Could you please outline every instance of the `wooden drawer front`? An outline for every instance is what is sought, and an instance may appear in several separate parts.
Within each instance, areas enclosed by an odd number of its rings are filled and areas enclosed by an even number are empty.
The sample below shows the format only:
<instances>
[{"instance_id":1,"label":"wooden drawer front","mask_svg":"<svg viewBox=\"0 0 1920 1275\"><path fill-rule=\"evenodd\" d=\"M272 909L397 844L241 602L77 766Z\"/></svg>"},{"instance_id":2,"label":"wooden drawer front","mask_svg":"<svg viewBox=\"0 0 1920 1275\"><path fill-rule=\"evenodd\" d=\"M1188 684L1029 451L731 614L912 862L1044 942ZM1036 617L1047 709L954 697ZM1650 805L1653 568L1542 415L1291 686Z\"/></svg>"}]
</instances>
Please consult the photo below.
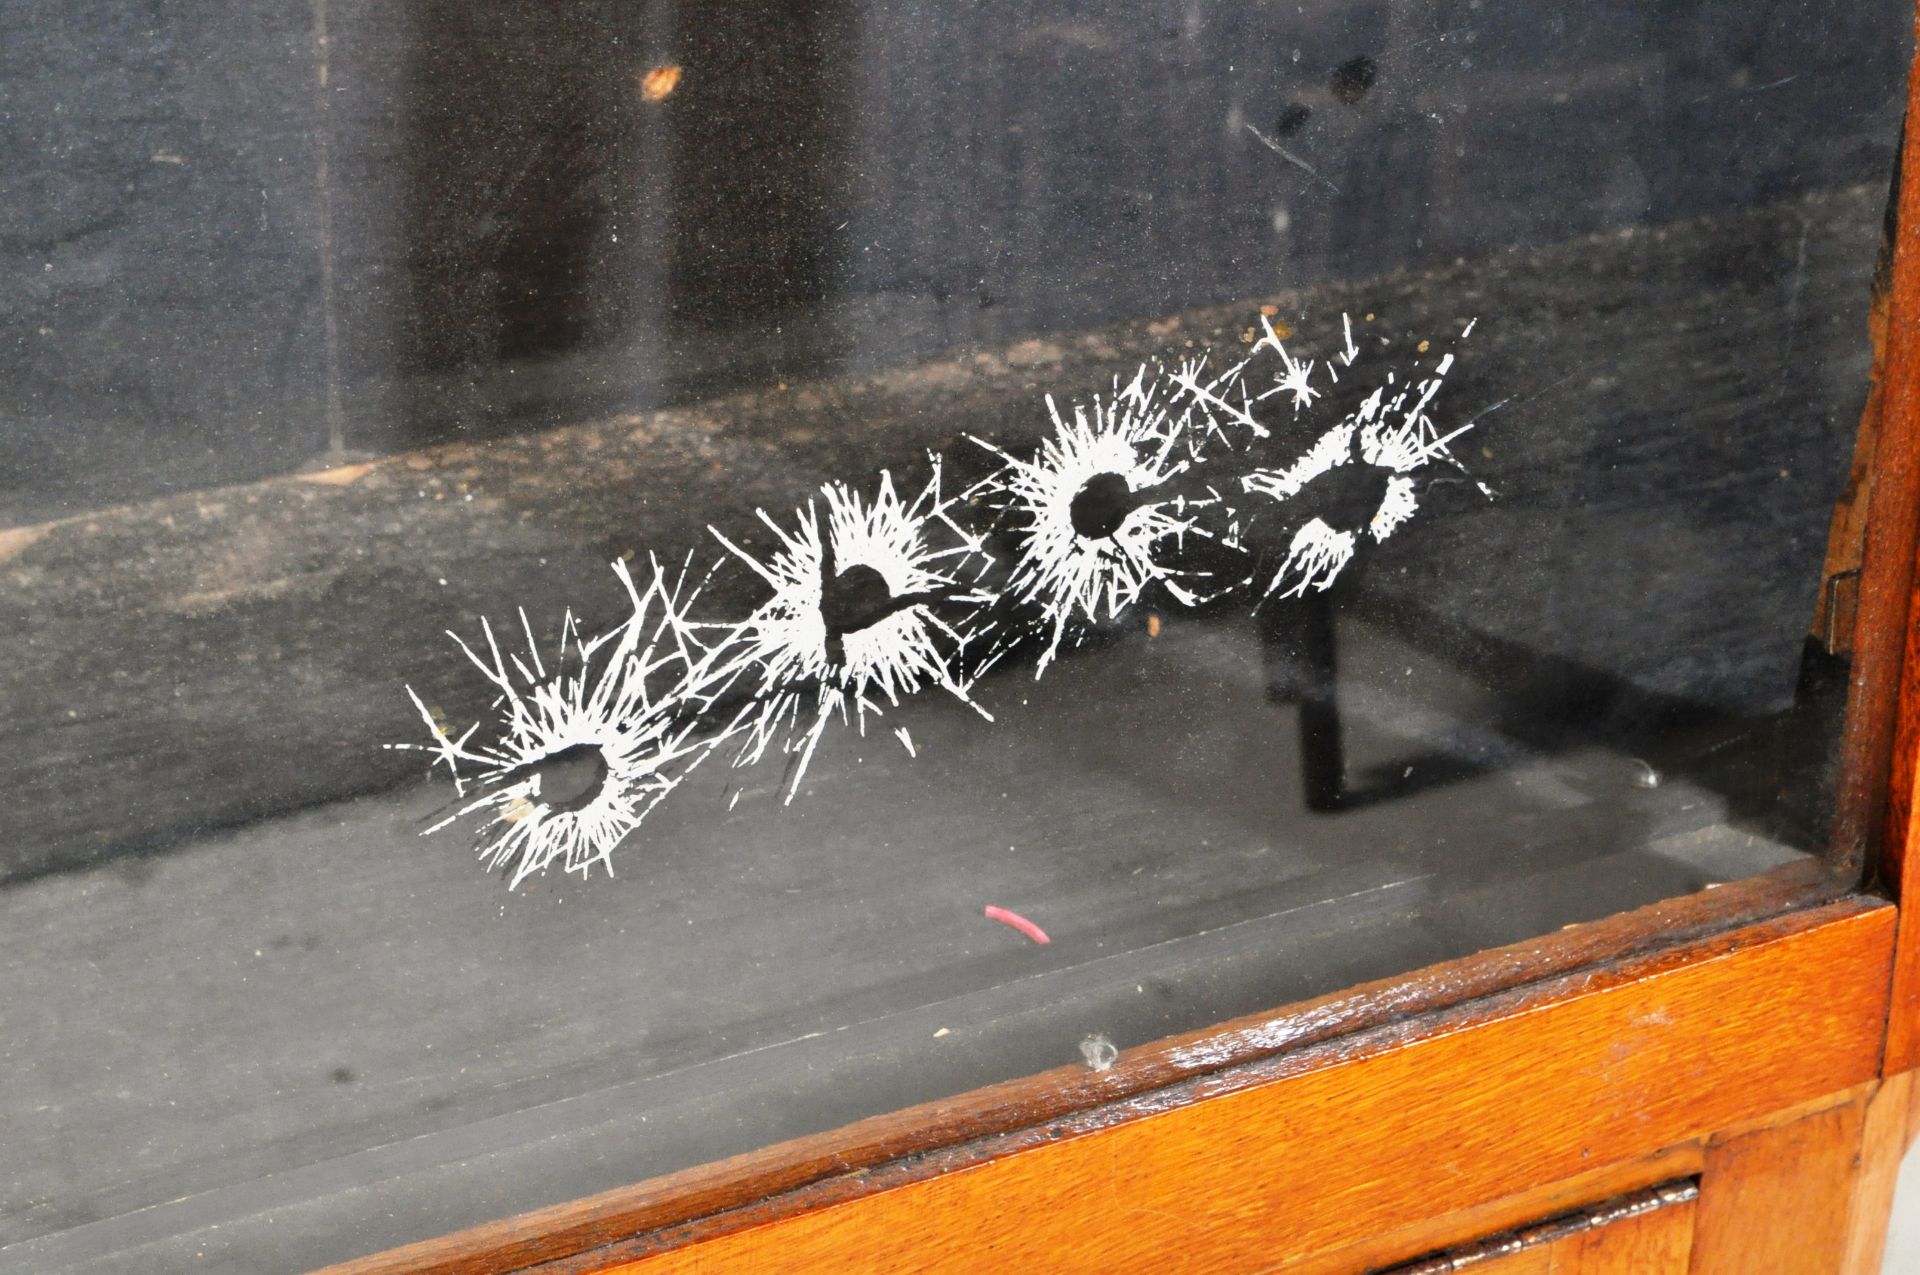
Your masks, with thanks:
<instances>
[{"instance_id":1,"label":"wooden drawer front","mask_svg":"<svg viewBox=\"0 0 1920 1275\"><path fill-rule=\"evenodd\" d=\"M1379 1275L1450 1275L1455 1271L1478 1275L1683 1275L1689 1269L1698 1187L1692 1180L1665 1184L1607 1201L1582 1211L1513 1230L1384 1271Z\"/></svg>"}]
</instances>

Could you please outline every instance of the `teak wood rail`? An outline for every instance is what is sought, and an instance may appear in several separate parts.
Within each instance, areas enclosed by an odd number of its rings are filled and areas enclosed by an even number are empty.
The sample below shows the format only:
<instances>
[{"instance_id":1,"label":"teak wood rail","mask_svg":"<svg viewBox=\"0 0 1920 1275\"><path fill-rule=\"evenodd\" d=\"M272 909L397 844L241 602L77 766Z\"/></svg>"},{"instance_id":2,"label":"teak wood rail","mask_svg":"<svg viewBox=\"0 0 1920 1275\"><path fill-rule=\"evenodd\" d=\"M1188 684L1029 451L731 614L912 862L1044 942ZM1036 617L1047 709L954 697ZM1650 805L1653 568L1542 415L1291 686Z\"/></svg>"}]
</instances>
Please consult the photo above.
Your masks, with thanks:
<instances>
[{"instance_id":1,"label":"teak wood rail","mask_svg":"<svg viewBox=\"0 0 1920 1275\"><path fill-rule=\"evenodd\" d=\"M1875 387L1861 433L1871 472L1835 533L1858 538L1836 555L1859 566L1836 838L1828 858L1126 1052L1109 1072L1061 1069L328 1269L335 1275L743 1271L1088 1272L1474 1270L1489 1272L1693 1271L1698 1275L1877 1271L1898 1161L1920 1120L1912 1078L1920 1062L1920 872L1913 795L1920 754L1920 636L1912 625L1920 535L1920 139L1908 130L1876 308Z\"/></svg>"}]
</instances>

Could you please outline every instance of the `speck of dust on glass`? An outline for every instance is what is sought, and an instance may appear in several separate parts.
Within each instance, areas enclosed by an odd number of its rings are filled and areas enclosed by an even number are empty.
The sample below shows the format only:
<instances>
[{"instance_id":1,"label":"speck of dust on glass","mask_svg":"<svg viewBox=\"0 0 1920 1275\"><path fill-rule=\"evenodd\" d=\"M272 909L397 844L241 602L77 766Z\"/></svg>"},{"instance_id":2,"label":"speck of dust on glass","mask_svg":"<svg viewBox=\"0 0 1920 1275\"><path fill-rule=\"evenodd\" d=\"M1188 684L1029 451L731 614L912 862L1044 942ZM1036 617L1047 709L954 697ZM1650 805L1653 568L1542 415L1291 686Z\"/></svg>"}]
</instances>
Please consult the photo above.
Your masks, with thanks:
<instances>
[{"instance_id":1,"label":"speck of dust on glass","mask_svg":"<svg viewBox=\"0 0 1920 1275\"><path fill-rule=\"evenodd\" d=\"M426 836L463 823L473 829L481 861L516 885L554 865L588 877L664 798L717 752L737 768L784 756L791 803L820 738L836 719L861 731L908 695L940 691L993 722L975 689L989 669L1033 654L1035 678L1094 625L1116 619L1155 587L1188 608L1240 595L1257 607L1328 589L1365 545L1395 536L1419 511L1415 472L1435 463L1465 470L1448 446L1479 418L1442 430L1433 413L1454 353L1383 374L1356 407L1328 425L1314 406L1334 385L1369 371L1345 316L1340 351L1325 360L1295 358L1265 314L1248 357L1216 372L1207 353L1168 367L1142 365L1132 380L1065 412L1047 395L1052 430L1029 455L1016 455L985 439L970 439L999 463L985 478L953 490L936 455L924 480L899 481L887 471L863 487L832 480L784 519L758 510L775 546L759 557L716 527L710 560L614 562L631 611L612 631L590 636L566 613L548 662L523 607L509 650L484 619L480 647L449 634L497 693L490 716L456 733L408 687L431 741L387 746L429 752L449 772L458 800ZM771 594L745 617L704 614L702 595L715 572L732 563L752 571ZM893 731L910 757L918 752L909 732ZM1285 552L1257 553L1254 532Z\"/></svg>"}]
</instances>

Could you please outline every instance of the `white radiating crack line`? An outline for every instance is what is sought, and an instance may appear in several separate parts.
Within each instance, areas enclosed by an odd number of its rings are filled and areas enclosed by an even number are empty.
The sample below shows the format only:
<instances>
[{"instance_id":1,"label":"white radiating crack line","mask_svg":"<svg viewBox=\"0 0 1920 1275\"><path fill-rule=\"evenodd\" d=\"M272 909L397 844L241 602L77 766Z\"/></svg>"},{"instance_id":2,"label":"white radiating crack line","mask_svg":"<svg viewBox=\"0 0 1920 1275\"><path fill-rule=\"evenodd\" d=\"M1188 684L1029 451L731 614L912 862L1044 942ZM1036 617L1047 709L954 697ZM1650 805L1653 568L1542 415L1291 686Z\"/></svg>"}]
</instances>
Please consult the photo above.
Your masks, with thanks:
<instances>
[{"instance_id":1,"label":"white radiating crack line","mask_svg":"<svg viewBox=\"0 0 1920 1275\"><path fill-rule=\"evenodd\" d=\"M1219 429L1212 413L1193 401L1177 411L1163 384L1144 364L1124 388L1116 380L1112 397L1095 396L1090 406L1075 404L1064 417L1050 394L1046 400L1054 429L1030 459L1019 458L983 439L972 440L1002 458L1003 468L974 490L1008 515L1023 541L1008 580L1008 591L1016 600L1039 607L1049 636L1035 675L1042 675L1064 641L1082 625L1118 617L1152 584L1161 585L1183 604L1196 605L1208 596L1197 584L1197 575L1173 566L1173 557L1188 537L1211 535L1200 525L1200 510L1218 501L1216 495L1176 492L1168 485L1198 464L1202 444ZM1106 499L1105 513L1088 514L1086 506L1097 497Z\"/></svg>"},{"instance_id":2,"label":"white radiating crack line","mask_svg":"<svg viewBox=\"0 0 1920 1275\"><path fill-rule=\"evenodd\" d=\"M951 516L956 498L942 495L940 461L932 457L933 477L911 502L899 497L890 474L882 472L877 493L870 499L835 481L822 486L817 500L796 511L790 528L758 511L778 546L763 560L713 528L709 532L771 587L773 595L746 619L721 630L691 681L699 700L715 704L730 692L746 692L747 699L726 730L743 736L735 765L758 763L773 746L796 759L786 798L790 803L829 721L853 717L863 735L867 720L925 687L939 687L991 721L991 716L970 694L981 668L968 668L963 654L978 638L974 625L993 596L964 578L986 564L981 537ZM843 630L828 604L837 591L854 588L862 575L884 594L859 624Z\"/></svg>"},{"instance_id":3,"label":"white radiating crack line","mask_svg":"<svg viewBox=\"0 0 1920 1275\"><path fill-rule=\"evenodd\" d=\"M774 543L758 552L708 528L771 592L744 620L697 620L691 555L670 575L650 556L644 584L616 562L632 613L609 633L586 640L568 611L550 665L523 609L518 616L525 648L504 652L491 624L483 621L484 652L450 635L496 693L491 714L455 735L410 686L407 692L432 742L388 746L425 751L448 769L461 803L429 833L479 814L478 856L519 883L552 865L588 876L695 767L724 744L743 767L776 752L789 758L785 800L791 803L830 723L880 717L906 697L936 686L990 720L973 687L1033 627L1009 619L1003 601L1039 609L1037 675L1093 625L1116 619L1152 587L1191 607L1251 584L1262 597L1297 597L1332 586L1368 541L1385 542L1420 511L1414 474L1436 462L1464 468L1448 447L1509 398L1444 431L1435 406L1455 356L1446 353L1404 383L1392 371L1349 412L1284 459L1271 455L1315 418L1315 406L1361 358L1350 316L1343 315L1341 351L1323 362L1294 356L1267 317L1247 357L1214 375L1205 352L1168 372L1142 365L1130 381L1065 413L1047 396L1052 431L1031 454L1018 456L976 437L1001 465L960 496L945 495L937 456L928 483L907 500L884 471L871 495L832 481L784 520L757 511ZM1303 507L1330 473L1375 469L1379 494L1364 515ZM1257 504L1290 532L1282 566L1262 582L1242 539ZM1018 539L1001 588L987 587L988 535L960 516L968 505L985 504ZM1191 565L1194 540L1213 541L1230 564L1217 575ZM906 727L892 732L910 756L919 751ZM1236 468L1215 478L1224 455Z\"/></svg>"},{"instance_id":4,"label":"white radiating crack line","mask_svg":"<svg viewBox=\"0 0 1920 1275\"><path fill-rule=\"evenodd\" d=\"M504 655L491 623L483 620L485 655L451 632L469 662L498 690L493 716L453 738L410 686L407 692L429 730L432 743L388 746L429 752L452 773L458 795L471 798L425 833L435 833L470 815L489 815L478 831L478 855L489 868L508 870L512 888L558 861L565 871L586 876L599 864L611 871L611 852L718 742L674 710L698 649L686 612L698 589L689 585L686 565L671 579L651 560L645 587L638 587L624 563L613 564L632 602L632 615L615 629L592 640L583 639L570 610L564 617L555 650L555 671L549 675L523 609L519 614L527 648ZM558 793L561 762L590 775L575 793Z\"/></svg>"},{"instance_id":5,"label":"white radiating crack line","mask_svg":"<svg viewBox=\"0 0 1920 1275\"><path fill-rule=\"evenodd\" d=\"M1472 419L1443 435L1430 411L1454 363L1453 353L1443 354L1429 371L1403 386L1390 371L1385 384L1374 389L1353 412L1320 435L1302 455L1288 465L1255 469L1241 478L1242 490L1280 502L1282 509L1317 480L1345 465L1362 464L1383 471L1381 498L1362 525L1336 528L1318 516L1307 517L1296 527L1283 562L1264 587L1266 597L1295 597L1329 588L1355 556L1362 535L1383 543L1418 512L1418 493L1411 474L1436 460L1465 470L1447 445L1475 426ZM1344 359L1350 366L1359 353L1352 339L1350 316L1343 316ZM1281 384L1294 375L1298 365L1275 340L1272 344L1282 360ZM1460 337L1472 332L1471 321Z\"/></svg>"},{"instance_id":6,"label":"white radiating crack line","mask_svg":"<svg viewBox=\"0 0 1920 1275\"><path fill-rule=\"evenodd\" d=\"M1262 334L1245 358L1209 380L1201 380L1207 364L1205 357L1184 362L1172 376L1181 394L1214 418L1245 428L1256 440L1270 438L1273 429L1256 415L1257 406L1275 395L1290 394L1295 414L1309 407L1324 392L1312 384L1315 360L1294 358L1266 315L1259 316ZM1257 393L1248 387L1248 372L1266 351L1272 351L1281 365L1270 386ZM1330 380L1338 380L1330 365L1326 365Z\"/></svg>"}]
</instances>

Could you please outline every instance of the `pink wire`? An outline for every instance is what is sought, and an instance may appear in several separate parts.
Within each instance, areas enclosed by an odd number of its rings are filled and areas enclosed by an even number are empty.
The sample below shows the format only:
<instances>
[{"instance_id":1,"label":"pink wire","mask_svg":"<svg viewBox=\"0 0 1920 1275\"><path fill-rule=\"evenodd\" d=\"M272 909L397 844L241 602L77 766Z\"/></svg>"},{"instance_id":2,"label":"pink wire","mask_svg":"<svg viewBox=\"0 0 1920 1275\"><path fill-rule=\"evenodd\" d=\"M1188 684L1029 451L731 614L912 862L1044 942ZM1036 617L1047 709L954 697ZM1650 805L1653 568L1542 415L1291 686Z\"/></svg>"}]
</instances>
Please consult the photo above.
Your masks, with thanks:
<instances>
[{"instance_id":1,"label":"pink wire","mask_svg":"<svg viewBox=\"0 0 1920 1275\"><path fill-rule=\"evenodd\" d=\"M1050 938L1042 928L1030 920L1014 912L992 905L987 905L984 910L985 917L1008 925L1018 930L1037 944L1050 944Z\"/></svg>"}]
</instances>

